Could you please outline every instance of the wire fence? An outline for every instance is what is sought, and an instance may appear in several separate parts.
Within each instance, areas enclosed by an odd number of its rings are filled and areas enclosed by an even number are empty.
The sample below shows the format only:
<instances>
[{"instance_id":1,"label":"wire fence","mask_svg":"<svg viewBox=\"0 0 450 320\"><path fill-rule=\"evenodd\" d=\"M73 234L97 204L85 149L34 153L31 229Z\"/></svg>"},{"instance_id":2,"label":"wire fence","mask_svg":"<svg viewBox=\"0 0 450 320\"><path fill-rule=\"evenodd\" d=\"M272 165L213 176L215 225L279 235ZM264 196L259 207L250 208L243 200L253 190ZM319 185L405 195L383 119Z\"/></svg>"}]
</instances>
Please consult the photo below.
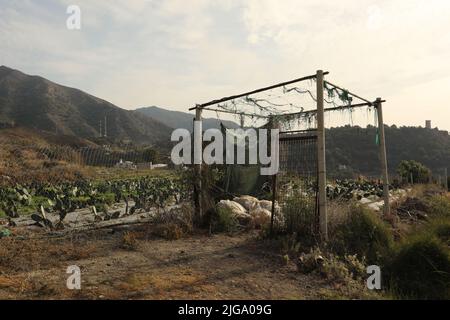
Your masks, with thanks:
<instances>
[{"instance_id":1,"label":"wire fence","mask_svg":"<svg viewBox=\"0 0 450 320\"><path fill-rule=\"evenodd\" d=\"M64 162L68 164L80 166L112 167L147 168L151 168L155 166L162 166L157 164L160 159L159 154L153 149L122 148L118 149L114 149L108 146L82 147L60 146L56 145L48 146L16 146L12 147L9 145L2 149L4 153L9 153L8 157L4 157L4 162L12 161L16 162L26 160L32 160L46 162Z\"/></svg>"},{"instance_id":2,"label":"wire fence","mask_svg":"<svg viewBox=\"0 0 450 320\"><path fill-rule=\"evenodd\" d=\"M286 134L280 137L280 147L279 151L280 161L280 171L277 177L277 198L279 207L284 219L286 231L290 233L299 232L312 235L316 234L316 227L318 223L317 210L317 137L315 131L309 131L307 132Z\"/></svg>"}]
</instances>

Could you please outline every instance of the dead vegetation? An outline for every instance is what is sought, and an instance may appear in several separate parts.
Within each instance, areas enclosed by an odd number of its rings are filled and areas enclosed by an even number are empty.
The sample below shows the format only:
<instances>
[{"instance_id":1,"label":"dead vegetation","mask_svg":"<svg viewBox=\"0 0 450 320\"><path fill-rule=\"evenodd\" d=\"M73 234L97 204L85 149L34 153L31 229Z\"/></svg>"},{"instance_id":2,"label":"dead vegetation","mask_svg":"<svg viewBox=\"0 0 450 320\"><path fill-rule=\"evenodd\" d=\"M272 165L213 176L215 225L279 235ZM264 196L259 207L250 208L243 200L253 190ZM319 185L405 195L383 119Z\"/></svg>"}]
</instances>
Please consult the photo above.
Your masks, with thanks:
<instances>
[{"instance_id":1,"label":"dead vegetation","mask_svg":"<svg viewBox=\"0 0 450 320\"><path fill-rule=\"evenodd\" d=\"M67 147L64 148L64 152L60 152L61 156L59 159L50 159L43 153L39 151L40 149L57 150L62 145L68 145L85 146L91 144L84 140L71 137L54 137L43 132L30 129L20 128L12 129L0 129L0 143L1 147L0 156L0 185L9 185L26 183L33 181L56 183L63 181L74 181L83 178L93 176L93 170L76 164L75 165L73 160L79 157L74 151Z\"/></svg>"},{"instance_id":2,"label":"dead vegetation","mask_svg":"<svg viewBox=\"0 0 450 320\"><path fill-rule=\"evenodd\" d=\"M283 262L282 255L278 249L258 240L258 231L245 231L231 235L223 234L210 235L191 230L188 238L185 234L177 240L172 237L159 238L155 233L156 225L146 224L113 230L105 230L101 233L67 235L63 238L54 239L50 238L19 240L17 236L0 239L0 298L51 299L230 299L294 299L320 298L332 296L367 298L366 292L360 288L351 288L344 284L336 285L319 275L297 273L294 260ZM66 268L70 265L78 265L82 271L82 291L71 291L64 286L67 278Z\"/></svg>"}]
</instances>

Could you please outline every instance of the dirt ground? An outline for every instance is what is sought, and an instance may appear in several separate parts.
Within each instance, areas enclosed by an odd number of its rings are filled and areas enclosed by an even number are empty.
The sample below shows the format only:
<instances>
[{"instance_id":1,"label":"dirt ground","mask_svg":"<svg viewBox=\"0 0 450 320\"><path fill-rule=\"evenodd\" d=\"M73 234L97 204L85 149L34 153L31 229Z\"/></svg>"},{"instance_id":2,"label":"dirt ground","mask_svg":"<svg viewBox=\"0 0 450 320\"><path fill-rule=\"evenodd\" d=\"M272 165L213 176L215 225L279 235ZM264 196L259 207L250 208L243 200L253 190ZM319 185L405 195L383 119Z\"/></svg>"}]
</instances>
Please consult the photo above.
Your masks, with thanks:
<instances>
[{"instance_id":1,"label":"dirt ground","mask_svg":"<svg viewBox=\"0 0 450 320\"><path fill-rule=\"evenodd\" d=\"M359 287L355 288L350 285L338 286L328 283L317 275L307 275L297 272L295 263L284 260L278 249L258 238L258 231L246 232L230 236L225 234L211 235L197 233L186 238L170 241L150 235L149 226L139 227L132 229L109 229L86 233L71 234L61 238L49 238L43 233L16 232L16 236L0 239L0 299L331 299L339 298L348 299L360 299L374 296ZM76 265L80 267L82 284L81 290L67 290L66 285L67 277L66 270L69 265Z\"/></svg>"}]
</instances>

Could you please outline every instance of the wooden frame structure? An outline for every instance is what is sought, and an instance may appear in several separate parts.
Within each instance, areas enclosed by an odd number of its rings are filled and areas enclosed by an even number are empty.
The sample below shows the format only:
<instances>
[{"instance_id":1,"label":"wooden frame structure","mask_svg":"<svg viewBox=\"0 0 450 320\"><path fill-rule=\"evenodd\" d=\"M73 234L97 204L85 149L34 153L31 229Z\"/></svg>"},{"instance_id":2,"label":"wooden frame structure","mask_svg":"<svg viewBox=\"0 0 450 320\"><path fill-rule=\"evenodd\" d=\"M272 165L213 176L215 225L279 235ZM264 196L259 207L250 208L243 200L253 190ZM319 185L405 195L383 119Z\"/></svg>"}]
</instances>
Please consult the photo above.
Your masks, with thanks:
<instances>
[{"instance_id":1,"label":"wooden frame structure","mask_svg":"<svg viewBox=\"0 0 450 320\"><path fill-rule=\"evenodd\" d=\"M325 76L330 73L318 70L316 74L277 84L232 96L226 97L197 105L189 109L189 111L195 110L195 120L202 122L202 110L240 115L241 119L245 116L257 117L261 118L270 119L272 116L249 114L237 111L236 112L212 108L211 107L218 104L232 100L245 97L266 91L282 87L307 80L316 79L317 109L288 114L276 115L280 117L286 116L316 114L317 120L317 135L318 199L318 205L319 221L321 236L323 241L328 241L328 221L327 208L326 185L326 160L325 153L326 149L325 136L325 112L362 107L373 107L377 110L378 120L379 146L379 152L381 167L381 173L383 184L384 216L390 221L391 217L389 195L389 182L385 139L383 113L382 105L385 101L378 97L374 102L364 98L325 80ZM349 95L363 101L362 103L345 105L329 108L324 108L324 93L325 85L344 91ZM195 212L197 218L201 218L203 214L202 202L201 165L195 165L196 176L195 189L198 192L195 203L196 207ZM271 227L273 227L273 221L275 201L273 201ZM200 144L197 140L202 138L194 135L194 145L196 142ZM272 178L276 186L276 175ZM276 199L276 192L274 192L274 200Z\"/></svg>"}]
</instances>

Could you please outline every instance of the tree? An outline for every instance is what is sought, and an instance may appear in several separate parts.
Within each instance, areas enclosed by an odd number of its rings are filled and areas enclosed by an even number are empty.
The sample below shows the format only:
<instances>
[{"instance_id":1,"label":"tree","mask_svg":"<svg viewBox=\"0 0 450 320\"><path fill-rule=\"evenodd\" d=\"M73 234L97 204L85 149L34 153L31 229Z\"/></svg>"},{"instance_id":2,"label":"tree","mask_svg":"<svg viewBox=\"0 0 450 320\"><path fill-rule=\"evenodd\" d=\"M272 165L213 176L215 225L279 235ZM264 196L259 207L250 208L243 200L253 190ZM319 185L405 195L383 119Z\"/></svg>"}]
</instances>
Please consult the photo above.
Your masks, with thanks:
<instances>
[{"instance_id":1,"label":"tree","mask_svg":"<svg viewBox=\"0 0 450 320\"><path fill-rule=\"evenodd\" d=\"M397 172L403 179L412 183L424 183L428 182L431 175L430 169L425 166L421 163L413 160L402 160L397 168Z\"/></svg>"},{"instance_id":2,"label":"tree","mask_svg":"<svg viewBox=\"0 0 450 320\"><path fill-rule=\"evenodd\" d=\"M156 163L161 160L159 159L161 158L159 153L158 150L152 148L148 148L143 151L143 155L146 162L151 162Z\"/></svg>"}]
</instances>

